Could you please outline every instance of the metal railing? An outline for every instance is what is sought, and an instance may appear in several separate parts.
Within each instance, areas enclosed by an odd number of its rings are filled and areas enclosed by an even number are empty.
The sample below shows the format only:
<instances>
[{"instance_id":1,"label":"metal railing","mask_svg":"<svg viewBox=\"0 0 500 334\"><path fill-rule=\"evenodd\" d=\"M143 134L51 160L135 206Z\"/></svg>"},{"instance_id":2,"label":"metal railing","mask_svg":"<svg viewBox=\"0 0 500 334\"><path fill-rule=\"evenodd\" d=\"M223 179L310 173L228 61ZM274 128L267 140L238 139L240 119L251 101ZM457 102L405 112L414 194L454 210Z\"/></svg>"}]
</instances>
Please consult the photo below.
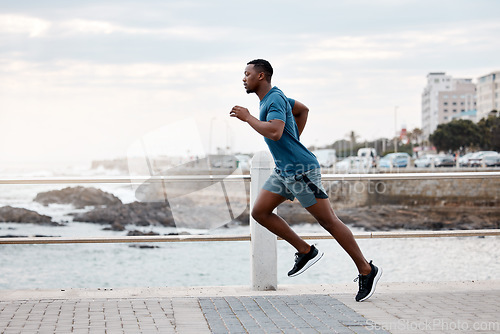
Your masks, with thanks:
<instances>
[{"instance_id":1,"label":"metal railing","mask_svg":"<svg viewBox=\"0 0 500 334\"><path fill-rule=\"evenodd\" d=\"M250 216L250 235L194 235L160 236L87 237L20 237L0 238L0 244L57 244L80 243L129 243L152 242L188 242L211 241L250 241L252 245L252 287L256 290L275 290L277 286L277 260L276 251L269 251L276 248L276 237L256 222ZM141 184L145 182L153 183L207 181L241 181L250 182L250 211L262 185L272 170L272 159L267 153L254 156L250 175L181 175L118 177L70 177L34 178L0 178L0 185L36 185L59 184ZM458 179L469 179L500 178L500 172L486 172L401 173L373 174L322 174L322 181L399 180ZM355 238L360 239L387 238L418 238L441 237L490 236L500 236L500 230L483 230L422 231L371 232L355 233ZM330 234L317 233L315 234L300 234L303 239L334 239Z\"/></svg>"},{"instance_id":2,"label":"metal railing","mask_svg":"<svg viewBox=\"0 0 500 334\"><path fill-rule=\"evenodd\" d=\"M135 176L91 177L61 177L17 178L0 178L0 185L36 185L59 184L140 184L146 182L154 183L171 182L215 181L242 181L251 182L251 175L166 175L164 176ZM500 172L491 171L493 172L454 172L432 173L395 173L373 174L322 174L322 181L349 181L372 180L417 180L440 179L471 179L500 178Z\"/></svg>"},{"instance_id":3,"label":"metal railing","mask_svg":"<svg viewBox=\"0 0 500 334\"><path fill-rule=\"evenodd\" d=\"M251 241L251 234L240 235L179 235L157 236L143 236L89 237L14 237L0 238L0 244L84 244L107 243L135 243L176 242L199 242L222 241ZM457 230L435 231L408 231L386 232L365 232L353 233L355 239L376 239L399 238L428 238L447 237L500 236L500 229L480 229L478 230ZM310 233L306 234L300 234L300 237L306 240L312 240L335 239L330 234L322 233ZM279 237L278 240L283 240Z\"/></svg>"}]
</instances>

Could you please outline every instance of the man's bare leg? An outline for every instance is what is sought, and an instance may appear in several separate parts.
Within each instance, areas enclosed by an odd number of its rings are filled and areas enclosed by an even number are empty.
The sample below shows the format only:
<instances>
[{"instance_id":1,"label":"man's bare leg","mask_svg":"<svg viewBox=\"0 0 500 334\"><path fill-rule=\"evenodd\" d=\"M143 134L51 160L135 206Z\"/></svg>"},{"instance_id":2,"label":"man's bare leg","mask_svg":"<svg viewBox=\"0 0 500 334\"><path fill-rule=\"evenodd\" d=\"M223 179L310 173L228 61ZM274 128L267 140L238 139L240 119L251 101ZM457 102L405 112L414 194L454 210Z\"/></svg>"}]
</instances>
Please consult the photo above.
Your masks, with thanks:
<instances>
[{"instance_id":1,"label":"man's bare leg","mask_svg":"<svg viewBox=\"0 0 500 334\"><path fill-rule=\"evenodd\" d=\"M331 234L354 261L360 274L365 275L369 274L371 270L371 267L363 255L350 229L337 217L332 208L328 199L317 199L317 203L311 206L306 208L315 218L319 222L321 226Z\"/></svg>"},{"instance_id":2,"label":"man's bare leg","mask_svg":"<svg viewBox=\"0 0 500 334\"><path fill-rule=\"evenodd\" d=\"M295 233L284 219L273 213L273 210L280 204L287 199L282 196L271 192L264 189L262 189L255 203L251 215L260 224L276 235L287 241L289 243L296 248L299 253L305 254L310 251L310 245L307 243Z\"/></svg>"}]
</instances>

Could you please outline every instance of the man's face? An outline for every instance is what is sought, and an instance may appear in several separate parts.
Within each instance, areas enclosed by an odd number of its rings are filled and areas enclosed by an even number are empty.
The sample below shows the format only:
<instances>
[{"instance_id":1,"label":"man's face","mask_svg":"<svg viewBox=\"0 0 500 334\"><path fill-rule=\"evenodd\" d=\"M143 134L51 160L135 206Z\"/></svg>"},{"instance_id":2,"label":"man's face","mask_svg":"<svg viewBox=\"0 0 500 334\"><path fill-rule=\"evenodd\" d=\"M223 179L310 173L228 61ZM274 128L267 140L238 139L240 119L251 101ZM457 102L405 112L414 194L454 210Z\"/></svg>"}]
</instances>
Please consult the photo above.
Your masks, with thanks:
<instances>
[{"instance_id":1,"label":"man's face","mask_svg":"<svg viewBox=\"0 0 500 334\"><path fill-rule=\"evenodd\" d=\"M257 87L260 83L259 76L259 74L255 69L253 64L249 64L251 65L247 65L244 72L244 76L243 80L245 89L248 94L256 92Z\"/></svg>"}]
</instances>

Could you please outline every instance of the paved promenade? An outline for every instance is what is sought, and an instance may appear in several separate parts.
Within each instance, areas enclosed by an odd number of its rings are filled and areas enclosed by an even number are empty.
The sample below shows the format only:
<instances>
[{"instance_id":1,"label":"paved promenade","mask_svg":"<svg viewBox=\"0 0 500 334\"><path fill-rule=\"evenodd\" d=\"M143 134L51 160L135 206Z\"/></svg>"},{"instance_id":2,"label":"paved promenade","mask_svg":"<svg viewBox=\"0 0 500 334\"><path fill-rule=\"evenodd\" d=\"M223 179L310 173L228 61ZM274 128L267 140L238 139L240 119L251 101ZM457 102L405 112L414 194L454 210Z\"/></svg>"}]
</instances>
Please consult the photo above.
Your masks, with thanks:
<instances>
[{"instance_id":1,"label":"paved promenade","mask_svg":"<svg viewBox=\"0 0 500 334\"><path fill-rule=\"evenodd\" d=\"M479 282L413 283L380 283L373 297L362 303L354 302L354 294L357 288L355 283L344 285L294 285L280 286L277 292L256 292L247 287L146 288L116 289L26 290L0 290L0 333L216 333L476 333L500 333L500 281Z\"/></svg>"}]
</instances>

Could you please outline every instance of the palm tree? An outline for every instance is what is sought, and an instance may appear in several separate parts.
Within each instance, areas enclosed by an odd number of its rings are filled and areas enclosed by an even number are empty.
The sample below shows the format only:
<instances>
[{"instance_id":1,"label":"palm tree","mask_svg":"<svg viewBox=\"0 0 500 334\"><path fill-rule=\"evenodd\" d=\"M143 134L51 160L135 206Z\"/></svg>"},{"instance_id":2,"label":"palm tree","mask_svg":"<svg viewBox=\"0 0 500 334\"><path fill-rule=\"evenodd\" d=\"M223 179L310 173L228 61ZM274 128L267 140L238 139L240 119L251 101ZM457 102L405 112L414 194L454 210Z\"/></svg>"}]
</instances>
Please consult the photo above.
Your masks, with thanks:
<instances>
[{"instance_id":1,"label":"palm tree","mask_svg":"<svg viewBox=\"0 0 500 334\"><path fill-rule=\"evenodd\" d=\"M356 140L361 136L357 135L354 131L349 132L351 133L346 134L346 137L349 138L350 142L350 154L352 157L353 153L353 148L356 144Z\"/></svg>"},{"instance_id":2,"label":"palm tree","mask_svg":"<svg viewBox=\"0 0 500 334\"><path fill-rule=\"evenodd\" d=\"M413 146L414 141L418 146L420 144L420 140L423 133L423 132L420 128L416 128L408 134L409 139Z\"/></svg>"}]
</instances>

